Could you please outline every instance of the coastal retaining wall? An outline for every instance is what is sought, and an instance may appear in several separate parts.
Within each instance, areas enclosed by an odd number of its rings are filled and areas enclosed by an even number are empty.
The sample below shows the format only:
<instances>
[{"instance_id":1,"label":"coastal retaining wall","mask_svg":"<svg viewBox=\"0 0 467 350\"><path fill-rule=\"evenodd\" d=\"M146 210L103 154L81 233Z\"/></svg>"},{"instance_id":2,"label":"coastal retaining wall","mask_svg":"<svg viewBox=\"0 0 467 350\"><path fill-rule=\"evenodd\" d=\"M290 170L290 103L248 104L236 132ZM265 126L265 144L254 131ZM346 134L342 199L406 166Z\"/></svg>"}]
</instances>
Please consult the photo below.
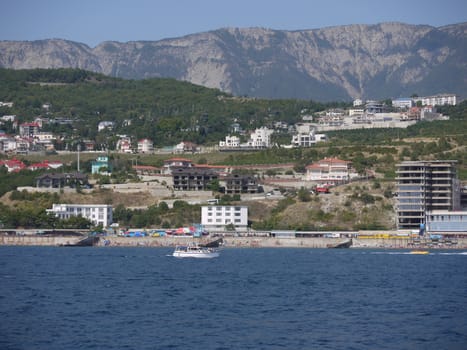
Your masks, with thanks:
<instances>
[{"instance_id":1,"label":"coastal retaining wall","mask_svg":"<svg viewBox=\"0 0 467 350\"><path fill-rule=\"evenodd\" d=\"M224 237L224 247L253 248L283 247L310 248L325 248L330 244L337 244L345 241L347 239L339 238L285 238L263 237ZM203 244L213 241L216 237L204 237L200 238L186 237L131 237L108 236L101 237L98 246L115 247L121 246L136 247L173 247L177 245L183 245L194 241ZM84 237L43 236L22 236L4 235L0 237L0 245L50 246L58 246L76 243ZM408 239L353 239L353 247L358 248L383 248L398 249L413 248ZM456 245L440 245L429 248L456 249L467 249L467 238L459 238Z\"/></svg>"}]
</instances>

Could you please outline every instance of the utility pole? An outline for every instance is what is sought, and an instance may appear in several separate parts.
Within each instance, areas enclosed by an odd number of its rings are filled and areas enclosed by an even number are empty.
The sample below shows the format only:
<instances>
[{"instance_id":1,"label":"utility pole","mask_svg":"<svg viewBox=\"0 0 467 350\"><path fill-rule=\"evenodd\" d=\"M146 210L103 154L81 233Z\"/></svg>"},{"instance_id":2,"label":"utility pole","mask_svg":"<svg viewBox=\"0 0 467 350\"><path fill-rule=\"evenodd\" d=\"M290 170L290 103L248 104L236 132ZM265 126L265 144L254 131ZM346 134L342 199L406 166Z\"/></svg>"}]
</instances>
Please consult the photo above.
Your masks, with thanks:
<instances>
[{"instance_id":1,"label":"utility pole","mask_svg":"<svg viewBox=\"0 0 467 350\"><path fill-rule=\"evenodd\" d=\"M77 149L77 171L79 174L80 170L80 150L81 146L78 142Z\"/></svg>"}]
</instances>

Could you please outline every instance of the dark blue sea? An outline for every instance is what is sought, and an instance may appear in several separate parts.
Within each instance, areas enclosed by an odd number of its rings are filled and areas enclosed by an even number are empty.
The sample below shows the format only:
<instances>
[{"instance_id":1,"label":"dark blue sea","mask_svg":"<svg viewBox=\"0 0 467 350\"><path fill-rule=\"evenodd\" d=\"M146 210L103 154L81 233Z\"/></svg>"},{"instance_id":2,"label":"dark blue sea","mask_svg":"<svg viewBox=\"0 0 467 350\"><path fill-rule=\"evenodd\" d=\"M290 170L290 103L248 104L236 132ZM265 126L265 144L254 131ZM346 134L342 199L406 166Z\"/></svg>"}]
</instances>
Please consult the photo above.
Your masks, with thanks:
<instances>
[{"instance_id":1,"label":"dark blue sea","mask_svg":"<svg viewBox=\"0 0 467 350\"><path fill-rule=\"evenodd\" d=\"M170 256L171 249L153 248L0 247L0 349L238 349L467 349L467 253L459 251L437 251L427 255L410 255L403 251L299 249L224 249L218 259L177 259Z\"/></svg>"}]
</instances>

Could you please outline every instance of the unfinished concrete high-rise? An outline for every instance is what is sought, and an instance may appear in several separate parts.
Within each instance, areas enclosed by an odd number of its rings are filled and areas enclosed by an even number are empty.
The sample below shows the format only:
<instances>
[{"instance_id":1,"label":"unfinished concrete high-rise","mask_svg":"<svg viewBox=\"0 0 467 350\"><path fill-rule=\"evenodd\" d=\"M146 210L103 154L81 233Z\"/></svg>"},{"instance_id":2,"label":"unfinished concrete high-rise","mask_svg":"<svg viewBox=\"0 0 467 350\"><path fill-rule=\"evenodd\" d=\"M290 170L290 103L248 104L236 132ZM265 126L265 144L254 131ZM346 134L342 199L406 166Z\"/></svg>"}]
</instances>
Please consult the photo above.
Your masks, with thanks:
<instances>
[{"instance_id":1,"label":"unfinished concrete high-rise","mask_svg":"<svg viewBox=\"0 0 467 350\"><path fill-rule=\"evenodd\" d=\"M459 210L460 206L460 183L457 177L457 172L456 167L457 161L453 160L435 161L405 161L397 165L397 221L398 229L407 229L418 230L426 224L426 219L427 213L436 210L446 210L448 211Z\"/></svg>"}]
</instances>

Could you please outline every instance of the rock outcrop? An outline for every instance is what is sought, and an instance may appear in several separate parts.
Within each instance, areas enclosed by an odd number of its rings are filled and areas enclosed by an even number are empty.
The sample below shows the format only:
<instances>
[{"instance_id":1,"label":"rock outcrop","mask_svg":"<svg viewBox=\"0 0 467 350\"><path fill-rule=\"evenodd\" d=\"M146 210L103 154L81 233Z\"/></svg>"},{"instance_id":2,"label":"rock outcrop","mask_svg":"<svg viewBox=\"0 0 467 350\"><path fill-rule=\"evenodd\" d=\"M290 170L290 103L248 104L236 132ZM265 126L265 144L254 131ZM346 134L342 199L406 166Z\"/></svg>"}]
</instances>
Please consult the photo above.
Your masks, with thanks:
<instances>
[{"instance_id":1,"label":"rock outcrop","mask_svg":"<svg viewBox=\"0 0 467 350\"><path fill-rule=\"evenodd\" d=\"M375 25L351 25L312 30L287 31L258 28L227 28L160 41L104 42L93 48L81 43L57 39L24 42L0 41L0 66L13 69L70 67L83 69L123 78L139 79L155 77L170 77L240 95L274 98L299 98L319 100L348 100L354 98L382 98L408 96L414 93L425 95L447 92L462 95L467 91L467 22L438 28L424 25L411 25L399 23L383 23Z\"/></svg>"}]
</instances>

